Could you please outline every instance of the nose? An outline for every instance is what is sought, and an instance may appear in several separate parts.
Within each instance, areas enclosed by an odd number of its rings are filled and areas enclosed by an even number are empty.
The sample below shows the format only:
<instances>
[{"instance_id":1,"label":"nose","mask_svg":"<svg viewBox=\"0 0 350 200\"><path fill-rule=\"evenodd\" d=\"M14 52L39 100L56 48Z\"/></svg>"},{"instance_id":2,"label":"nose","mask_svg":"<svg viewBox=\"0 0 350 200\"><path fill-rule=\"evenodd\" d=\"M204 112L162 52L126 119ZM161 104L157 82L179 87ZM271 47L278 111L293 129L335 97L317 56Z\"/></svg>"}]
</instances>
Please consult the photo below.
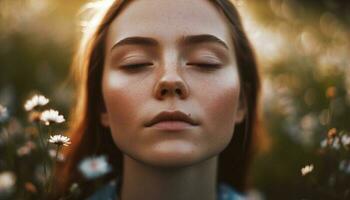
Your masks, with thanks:
<instances>
[{"instance_id":1,"label":"nose","mask_svg":"<svg viewBox=\"0 0 350 200\"><path fill-rule=\"evenodd\" d=\"M176 67L172 67L172 69L168 69L168 70L164 69L162 75L156 85L155 90L155 95L157 99L161 100L167 97L168 96L177 96L181 99L185 99L188 95L189 91L187 85L179 74L178 69L173 69Z\"/></svg>"}]
</instances>

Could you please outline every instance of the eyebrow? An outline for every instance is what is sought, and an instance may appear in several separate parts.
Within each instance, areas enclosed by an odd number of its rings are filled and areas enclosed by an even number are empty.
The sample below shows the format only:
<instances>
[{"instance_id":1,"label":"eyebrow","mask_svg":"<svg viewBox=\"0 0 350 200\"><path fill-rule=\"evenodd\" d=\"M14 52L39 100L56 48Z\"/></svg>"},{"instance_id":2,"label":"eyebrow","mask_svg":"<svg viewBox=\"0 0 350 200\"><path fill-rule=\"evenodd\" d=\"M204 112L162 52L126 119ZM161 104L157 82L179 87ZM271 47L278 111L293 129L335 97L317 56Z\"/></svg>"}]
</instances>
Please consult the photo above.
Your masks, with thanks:
<instances>
[{"instance_id":1,"label":"eyebrow","mask_svg":"<svg viewBox=\"0 0 350 200\"><path fill-rule=\"evenodd\" d=\"M180 38L179 43L189 45L205 43L214 43L218 44L222 46L226 49L229 49L228 45L222 40L217 37L213 35L207 34L201 34L199 35L192 35L184 36ZM128 45L139 45L152 47L157 46L159 45L158 41L152 38L146 37L135 36L133 37L128 37L124 39L121 40L112 46L111 50L115 49L114 48L123 46Z\"/></svg>"}]
</instances>

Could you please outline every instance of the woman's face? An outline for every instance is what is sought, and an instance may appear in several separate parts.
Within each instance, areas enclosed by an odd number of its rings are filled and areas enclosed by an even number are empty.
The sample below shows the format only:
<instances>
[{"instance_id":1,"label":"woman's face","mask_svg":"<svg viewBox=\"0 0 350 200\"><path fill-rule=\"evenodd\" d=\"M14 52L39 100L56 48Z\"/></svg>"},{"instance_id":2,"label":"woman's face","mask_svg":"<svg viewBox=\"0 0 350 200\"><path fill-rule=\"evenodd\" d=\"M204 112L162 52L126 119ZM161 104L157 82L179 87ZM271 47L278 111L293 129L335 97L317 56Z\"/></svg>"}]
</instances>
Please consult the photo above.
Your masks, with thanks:
<instances>
[{"instance_id":1,"label":"woman's face","mask_svg":"<svg viewBox=\"0 0 350 200\"><path fill-rule=\"evenodd\" d=\"M155 166L169 166L176 167L195 164L217 155L228 145L233 135L235 123L241 122L244 116L244 110L239 101L240 87L239 76L228 23L225 18L213 4L206 0L189 1L185 0L137 0L128 4L113 21L109 28L106 43L106 52L102 83L102 90L106 111L101 116L102 124L110 127L113 139L118 148L126 155L136 160ZM187 114L199 125L193 126L188 124L180 130L168 130L153 126L149 127L144 126L161 111L175 111L176 109Z\"/></svg>"}]
</instances>

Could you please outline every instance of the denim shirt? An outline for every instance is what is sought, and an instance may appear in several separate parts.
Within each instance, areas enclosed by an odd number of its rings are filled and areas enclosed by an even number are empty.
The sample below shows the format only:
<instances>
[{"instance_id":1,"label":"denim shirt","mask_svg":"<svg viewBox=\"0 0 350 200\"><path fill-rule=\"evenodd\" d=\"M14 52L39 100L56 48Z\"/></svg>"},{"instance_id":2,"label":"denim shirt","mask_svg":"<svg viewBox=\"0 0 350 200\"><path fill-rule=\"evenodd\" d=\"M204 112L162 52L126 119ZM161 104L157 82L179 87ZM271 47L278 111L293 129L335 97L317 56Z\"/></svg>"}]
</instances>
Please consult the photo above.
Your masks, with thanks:
<instances>
[{"instance_id":1,"label":"denim shirt","mask_svg":"<svg viewBox=\"0 0 350 200\"><path fill-rule=\"evenodd\" d=\"M113 180L106 184L100 188L90 196L86 199L89 200L117 200L117 189L116 184L118 184L118 178L117 180ZM244 200L246 199L244 195L238 192L228 184L222 182L218 184L217 196L217 200Z\"/></svg>"}]
</instances>

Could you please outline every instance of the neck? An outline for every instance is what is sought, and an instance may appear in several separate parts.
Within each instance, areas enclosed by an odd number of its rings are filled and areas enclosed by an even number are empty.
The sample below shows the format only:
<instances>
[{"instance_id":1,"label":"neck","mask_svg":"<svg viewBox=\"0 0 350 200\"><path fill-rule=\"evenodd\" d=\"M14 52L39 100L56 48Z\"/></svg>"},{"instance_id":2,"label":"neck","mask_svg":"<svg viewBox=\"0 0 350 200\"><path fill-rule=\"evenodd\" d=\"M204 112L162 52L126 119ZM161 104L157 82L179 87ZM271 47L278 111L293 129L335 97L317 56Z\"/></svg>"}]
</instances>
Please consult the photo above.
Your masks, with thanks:
<instances>
[{"instance_id":1,"label":"neck","mask_svg":"<svg viewBox=\"0 0 350 200\"><path fill-rule=\"evenodd\" d=\"M169 169L159 168L141 163L125 155L124 156L123 177L120 196L122 200L140 200L138 199L148 200L216 200L217 166L217 156L192 166L188 166L174 169L175 168Z\"/></svg>"}]
</instances>

